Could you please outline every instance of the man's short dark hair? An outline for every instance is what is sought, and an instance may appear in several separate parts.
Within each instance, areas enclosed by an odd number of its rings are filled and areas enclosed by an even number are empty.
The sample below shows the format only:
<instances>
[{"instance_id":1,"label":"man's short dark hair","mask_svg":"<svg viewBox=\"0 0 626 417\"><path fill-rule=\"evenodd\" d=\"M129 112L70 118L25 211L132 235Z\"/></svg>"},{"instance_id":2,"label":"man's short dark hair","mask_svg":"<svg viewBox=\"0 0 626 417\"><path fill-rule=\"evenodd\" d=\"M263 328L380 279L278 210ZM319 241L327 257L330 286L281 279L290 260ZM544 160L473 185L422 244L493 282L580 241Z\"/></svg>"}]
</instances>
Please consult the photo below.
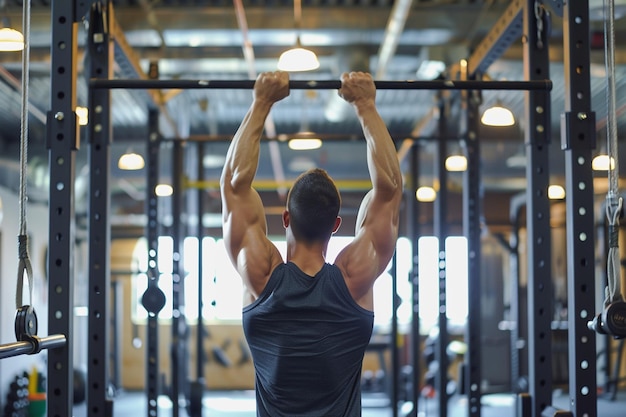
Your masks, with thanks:
<instances>
[{"instance_id":1,"label":"man's short dark hair","mask_svg":"<svg viewBox=\"0 0 626 417\"><path fill-rule=\"evenodd\" d=\"M332 179L324 169L315 168L305 172L298 177L289 191L287 202L287 208L290 214L290 225L295 238L310 243L328 241L332 234L341 204L341 198L338 190Z\"/></svg>"}]
</instances>

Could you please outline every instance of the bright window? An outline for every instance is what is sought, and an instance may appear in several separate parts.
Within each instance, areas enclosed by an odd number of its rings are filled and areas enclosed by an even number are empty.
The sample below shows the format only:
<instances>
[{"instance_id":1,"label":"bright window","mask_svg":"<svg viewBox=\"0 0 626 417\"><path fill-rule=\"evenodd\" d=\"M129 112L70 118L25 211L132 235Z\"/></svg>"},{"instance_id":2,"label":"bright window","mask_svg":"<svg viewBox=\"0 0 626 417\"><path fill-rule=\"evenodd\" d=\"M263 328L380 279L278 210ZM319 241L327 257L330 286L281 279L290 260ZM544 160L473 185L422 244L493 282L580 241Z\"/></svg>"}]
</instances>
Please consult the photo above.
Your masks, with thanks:
<instances>
[{"instance_id":1,"label":"bright window","mask_svg":"<svg viewBox=\"0 0 626 417\"><path fill-rule=\"evenodd\" d=\"M244 289L241 281L226 252L223 240L205 236L202 241L202 288L203 316L206 320L224 321L241 320ZM421 328L423 332L437 324L439 307L438 280L438 240L434 237L421 237L419 241L419 299ZM447 316L451 323L463 324L467 316L467 240L463 237L451 237L446 240L447 266ZM412 314L412 286L410 281L412 265L412 248L410 239L400 237L397 242L396 251L397 273L397 291L401 301L397 312L399 325L410 325ZM199 263L198 238L186 237L183 243L183 251L185 272L183 313L188 320L196 320L198 315L198 273ZM158 265L160 273L159 286L166 296L166 303L159 315L159 319L171 319L172 307L173 238L164 236L158 239ZM392 314L392 279L390 262L386 272L377 279L374 288L375 325L381 327L390 326ZM134 319L144 321L148 314L141 304L141 298L147 287L147 278L145 271L134 276ZM353 238L334 236L330 240L327 252L327 262L332 263L338 254ZM134 259L135 270L147 271L147 243L142 239L135 248ZM285 240L277 240L273 242L284 257L287 253Z\"/></svg>"},{"instance_id":2,"label":"bright window","mask_svg":"<svg viewBox=\"0 0 626 417\"><path fill-rule=\"evenodd\" d=\"M444 261L446 270L446 315L451 325L464 325L466 321L468 312L468 289L467 238L456 236L446 238ZM428 333L430 329L438 324L439 306L439 242L437 237L426 236L418 239L419 267L419 295L420 327L422 333Z\"/></svg>"}]
</instances>

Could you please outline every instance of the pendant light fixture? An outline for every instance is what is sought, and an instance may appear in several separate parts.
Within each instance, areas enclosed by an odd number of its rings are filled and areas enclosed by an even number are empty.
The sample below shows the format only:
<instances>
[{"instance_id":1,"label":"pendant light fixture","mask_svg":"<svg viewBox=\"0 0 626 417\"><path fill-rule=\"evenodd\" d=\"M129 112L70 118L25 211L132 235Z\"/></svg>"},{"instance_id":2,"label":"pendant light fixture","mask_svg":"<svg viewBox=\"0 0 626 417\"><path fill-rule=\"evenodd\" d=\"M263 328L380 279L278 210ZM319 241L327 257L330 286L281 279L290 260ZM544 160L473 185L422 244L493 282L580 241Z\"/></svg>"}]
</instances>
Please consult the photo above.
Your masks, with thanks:
<instances>
[{"instance_id":1,"label":"pendant light fixture","mask_svg":"<svg viewBox=\"0 0 626 417\"><path fill-rule=\"evenodd\" d=\"M284 52L281 55L278 62L278 69L283 71L294 72L309 71L317 69L320 65L319 61L315 53L310 50L303 48L300 41L301 15L301 0L294 0L294 22L296 33L296 43L295 47Z\"/></svg>"},{"instance_id":2,"label":"pendant light fixture","mask_svg":"<svg viewBox=\"0 0 626 417\"><path fill-rule=\"evenodd\" d=\"M139 170L144 168L145 164L144 158L139 154L135 153L132 149L128 149L118 160L118 168L122 170Z\"/></svg>"},{"instance_id":3,"label":"pendant light fixture","mask_svg":"<svg viewBox=\"0 0 626 417\"><path fill-rule=\"evenodd\" d=\"M498 100L495 105L485 110L481 118L481 123L488 126L496 126L501 127L510 126L514 125L515 121L514 115L508 108L504 107L502 103Z\"/></svg>"},{"instance_id":4,"label":"pendant light fixture","mask_svg":"<svg viewBox=\"0 0 626 417\"><path fill-rule=\"evenodd\" d=\"M24 37L22 33L15 29L11 28L8 16L3 16L0 25L0 52L21 51L24 49ZM6 0L0 0L0 9L4 15L5 12L6 4Z\"/></svg>"}]
</instances>

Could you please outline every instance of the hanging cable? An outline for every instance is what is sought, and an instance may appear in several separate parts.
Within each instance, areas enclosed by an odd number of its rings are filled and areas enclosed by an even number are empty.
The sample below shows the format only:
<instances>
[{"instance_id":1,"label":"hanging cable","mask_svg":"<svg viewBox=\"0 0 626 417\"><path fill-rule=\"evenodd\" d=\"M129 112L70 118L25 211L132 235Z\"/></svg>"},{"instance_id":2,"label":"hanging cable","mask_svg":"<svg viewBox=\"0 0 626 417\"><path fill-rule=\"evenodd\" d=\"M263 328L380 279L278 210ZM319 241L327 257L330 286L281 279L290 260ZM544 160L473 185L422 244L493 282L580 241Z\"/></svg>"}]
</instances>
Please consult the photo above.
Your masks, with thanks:
<instances>
[{"instance_id":1,"label":"hanging cable","mask_svg":"<svg viewBox=\"0 0 626 417\"><path fill-rule=\"evenodd\" d=\"M33 282L32 269L28 253L28 241L26 219L26 210L27 196L26 192L28 149L28 103L29 93L28 89L29 81L30 24L30 1L24 1L22 25L24 34L24 48L22 54L22 93L20 151L20 176L19 199L19 220L18 253L19 260L17 276L16 305L17 310L15 328L16 337L21 341L24 334L31 336L36 335L37 328L36 317L32 304ZM29 300L27 305L23 305L24 272L28 276Z\"/></svg>"},{"instance_id":2,"label":"hanging cable","mask_svg":"<svg viewBox=\"0 0 626 417\"><path fill-rule=\"evenodd\" d=\"M14 327L17 342L0 345L0 359L8 358L25 354L36 354L45 349L55 349L67 345L67 337L61 334L57 334L44 337L37 337L37 317L32 304L33 282L32 269L28 254L28 245L26 221L26 209L27 197L26 193L27 167L28 119L28 102L30 31L30 0L23 0L23 18L24 48L22 54L22 98L20 152L19 221L18 250L19 259L16 294L16 313ZM22 305L24 272L26 272L29 285L29 305Z\"/></svg>"},{"instance_id":3,"label":"hanging cable","mask_svg":"<svg viewBox=\"0 0 626 417\"><path fill-rule=\"evenodd\" d=\"M623 203L622 198L618 196L619 162L617 151L617 130L615 117L616 113L615 82L614 44L615 40L614 27L614 0L604 0L604 6L607 18L604 19L605 41L605 55L607 90L607 146L609 162L608 175L609 186L606 201L606 213L608 221L608 241L609 250L607 264L607 273L608 279L604 302L605 306L617 301L623 301L620 288L619 229L619 221Z\"/></svg>"},{"instance_id":4,"label":"hanging cable","mask_svg":"<svg viewBox=\"0 0 626 417\"><path fill-rule=\"evenodd\" d=\"M614 0L604 0L604 14L605 56L607 91L607 149L609 162L608 173L608 192L606 198L606 212L608 227L607 285L605 289L604 307L601 313L588 323L589 328L601 334L609 334L616 338L626 338L626 306L621 291L620 274L621 270L619 248L619 222L623 206L623 199L618 195L619 161L617 150L616 106L615 92L614 33Z\"/></svg>"}]
</instances>

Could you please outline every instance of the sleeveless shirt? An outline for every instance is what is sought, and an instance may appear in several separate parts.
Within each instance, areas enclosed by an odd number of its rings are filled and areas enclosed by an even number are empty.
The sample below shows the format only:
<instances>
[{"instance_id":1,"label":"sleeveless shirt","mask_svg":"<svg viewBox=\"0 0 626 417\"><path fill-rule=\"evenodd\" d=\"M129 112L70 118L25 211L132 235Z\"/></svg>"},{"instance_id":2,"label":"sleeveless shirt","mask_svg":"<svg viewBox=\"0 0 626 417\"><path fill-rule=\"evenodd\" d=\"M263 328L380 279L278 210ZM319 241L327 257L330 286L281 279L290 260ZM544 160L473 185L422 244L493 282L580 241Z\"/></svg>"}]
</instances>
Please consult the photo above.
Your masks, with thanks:
<instances>
[{"instance_id":1,"label":"sleeveless shirt","mask_svg":"<svg viewBox=\"0 0 626 417\"><path fill-rule=\"evenodd\" d=\"M361 307L353 299L337 266L327 264L313 277L303 273L294 263L285 263L275 268L265 288L257 300L243 309L243 330L251 352L255 369L255 386L258 417L361 417L361 393L360 384L363 356L371 337L374 318L374 313Z\"/></svg>"}]
</instances>

